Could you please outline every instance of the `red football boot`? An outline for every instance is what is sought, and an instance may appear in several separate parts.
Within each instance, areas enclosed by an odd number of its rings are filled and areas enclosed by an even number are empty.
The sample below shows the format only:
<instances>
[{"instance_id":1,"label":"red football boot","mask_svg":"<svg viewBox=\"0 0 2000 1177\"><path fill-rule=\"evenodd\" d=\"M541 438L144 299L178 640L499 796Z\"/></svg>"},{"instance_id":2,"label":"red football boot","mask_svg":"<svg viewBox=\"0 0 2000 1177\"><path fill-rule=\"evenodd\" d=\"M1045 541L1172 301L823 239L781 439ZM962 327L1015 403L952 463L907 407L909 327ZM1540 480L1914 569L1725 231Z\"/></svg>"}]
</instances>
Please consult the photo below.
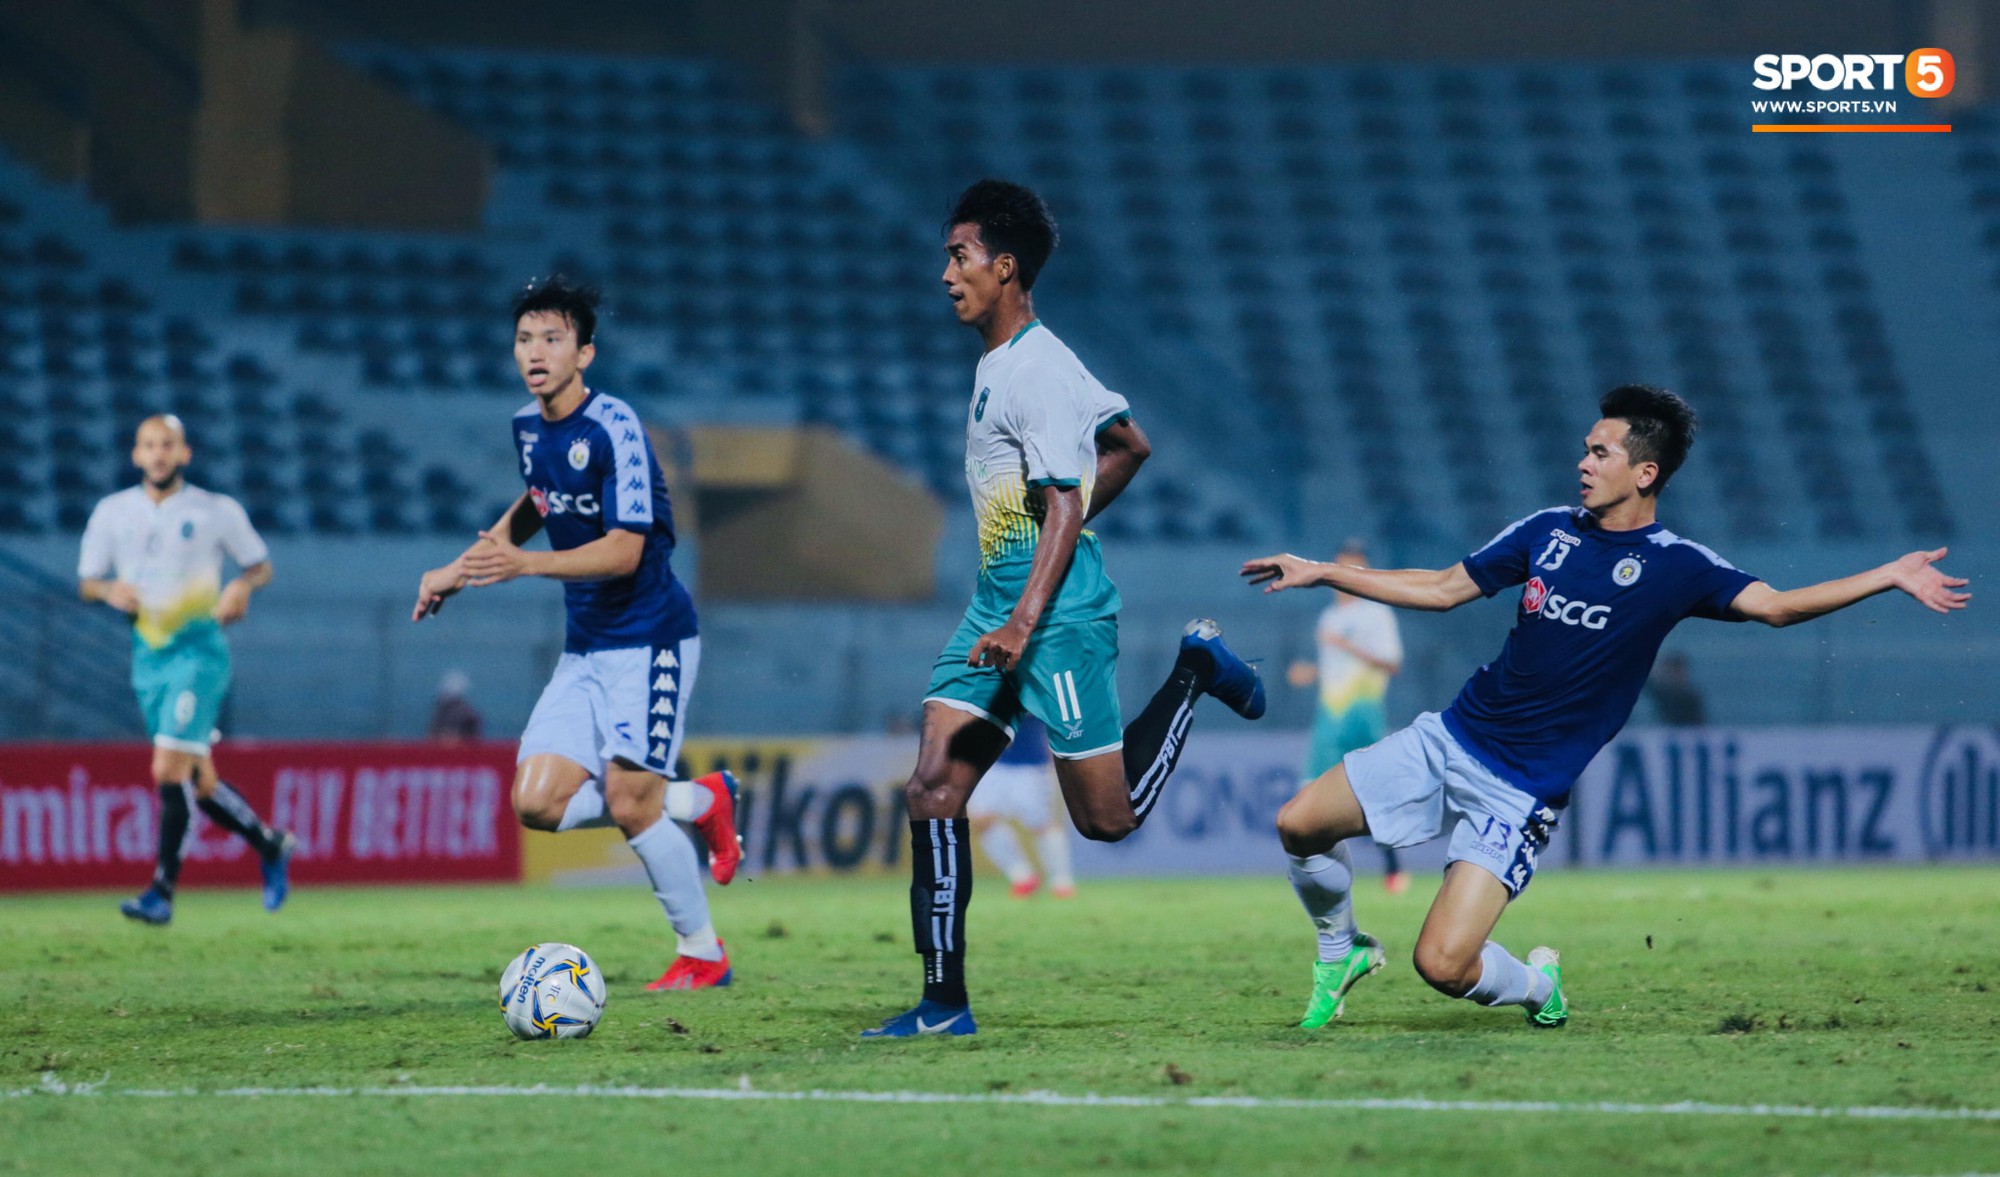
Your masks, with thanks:
<instances>
[{"instance_id":1,"label":"red football boot","mask_svg":"<svg viewBox=\"0 0 2000 1177\"><path fill-rule=\"evenodd\" d=\"M713 799L708 812L693 823L708 848L711 875L717 885L728 885L733 879L743 856L741 840L735 825L735 808L738 786L732 773L723 770L695 779L692 783L709 790Z\"/></svg>"},{"instance_id":2,"label":"red football boot","mask_svg":"<svg viewBox=\"0 0 2000 1177\"><path fill-rule=\"evenodd\" d=\"M732 980L733 974L725 949L723 958L715 962L679 955L659 978L645 987L650 991L687 990L729 986Z\"/></svg>"}]
</instances>

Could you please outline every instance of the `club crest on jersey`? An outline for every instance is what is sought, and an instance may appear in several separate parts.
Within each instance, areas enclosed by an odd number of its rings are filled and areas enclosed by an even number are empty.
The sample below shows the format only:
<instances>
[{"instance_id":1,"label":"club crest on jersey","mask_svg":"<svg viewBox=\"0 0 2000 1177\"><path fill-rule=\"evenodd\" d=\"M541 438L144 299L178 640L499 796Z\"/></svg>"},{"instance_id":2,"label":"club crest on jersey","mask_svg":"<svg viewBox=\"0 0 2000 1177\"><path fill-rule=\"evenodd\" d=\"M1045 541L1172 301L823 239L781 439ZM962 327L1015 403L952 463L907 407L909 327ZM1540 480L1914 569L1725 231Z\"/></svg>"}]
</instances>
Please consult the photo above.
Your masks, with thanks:
<instances>
[{"instance_id":1,"label":"club crest on jersey","mask_svg":"<svg viewBox=\"0 0 2000 1177\"><path fill-rule=\"evenodd\" d=\"M573 469L581 471L587 466L590 458L590 451L587 439L578 438L567 451L567 459L569 464Z\"/></svg>"},{"instance_id":2,"label":"club crest on jersey","mask_svg":"<svg viewBox=\"0 0 2000 1177\"><path fill-rule=\"evenodd\" d=\"M1614 582L1621 587L1628 586L1634 583L1640 578L1643 568L1642 562L1633 557L1625 557L1614 566L1613 576Z\"/></svg>"},{"instance_id":3,"label":"club crest on jersey","mask_svg":"<svg viewBox=\"0 0 2000 1177\"><path fill-rule=\"evenodd\" d=\"M981 387L973 412L973 418L975 422L983 420L983 413L990 395L990 387Z\"/></svg>"}]
</instances>

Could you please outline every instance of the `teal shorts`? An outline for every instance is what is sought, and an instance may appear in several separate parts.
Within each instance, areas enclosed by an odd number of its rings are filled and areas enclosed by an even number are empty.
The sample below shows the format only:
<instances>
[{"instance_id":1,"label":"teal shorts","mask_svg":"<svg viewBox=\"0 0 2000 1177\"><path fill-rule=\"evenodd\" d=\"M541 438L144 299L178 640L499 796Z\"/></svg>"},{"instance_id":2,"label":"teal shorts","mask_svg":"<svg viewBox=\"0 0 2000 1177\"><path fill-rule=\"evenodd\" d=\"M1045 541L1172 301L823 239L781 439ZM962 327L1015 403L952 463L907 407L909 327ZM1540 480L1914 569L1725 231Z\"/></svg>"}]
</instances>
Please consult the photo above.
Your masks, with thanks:
<instances>
[{"instance_id":1,"label":"teal shorts","mask_svg":"<svg viewBox=\"0 0 2000 1177\"><path fill-rule=\"evenodd\" d=\"M1117 619L1052 624L1034 631L1017 665L1008 671L967 666L967 656L987 628L967 615L936 660L924 699L980 716L1012 735L1022 713L1033 715L1047 726L1052 755L1065 759L1082 759L1123 748L1123 728L1116 685Z\"/></svg>"},{"instance_id":2,"label":"teal shorts","mask_svg":"<svg viewBox=\"0 0 2000 1177\"><path fill-rule=\"evenodd\" d=\"M1386 716L1384 706L1378 701L1359 701L1337 716L1321 705L1316 712L1305 779L1313 780L1328 771L1349 753L1376 743L1386 735Z\"/></svg>"},{"instance_id":3,"label":"teal shorts","mask_svg":"<svg viewBox=\"0 0 2000 1177\"><path fill-rule=\"evenodd\" d=\"M155 746L206 756L231 679L230 653L219 626L204 625L179 634L168 646L156 650L135 638L132 680L149 734Z\"/></svg>"}]
</instances>

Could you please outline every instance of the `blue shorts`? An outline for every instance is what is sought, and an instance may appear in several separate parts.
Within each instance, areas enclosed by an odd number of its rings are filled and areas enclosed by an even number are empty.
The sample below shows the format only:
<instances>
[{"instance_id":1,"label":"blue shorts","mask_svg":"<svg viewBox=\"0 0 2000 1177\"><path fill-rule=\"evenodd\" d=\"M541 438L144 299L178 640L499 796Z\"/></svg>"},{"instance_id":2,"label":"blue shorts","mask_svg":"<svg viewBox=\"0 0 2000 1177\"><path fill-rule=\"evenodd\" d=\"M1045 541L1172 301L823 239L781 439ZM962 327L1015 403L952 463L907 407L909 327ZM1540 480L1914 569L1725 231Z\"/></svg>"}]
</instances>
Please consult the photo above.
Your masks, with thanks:
<instances>
[{"instance_id":1,"label":"blue shorts","mask_svg":"<svg viewBox=\"0 0 2000 1177\"><path fill-rule=\"evenodd\" d=\"M1450 833L1447 862L1467 861L1492 873L1517 898L1527 886L1561 812L1497 776L1455 741L1436 712L1425 712L1410 725L1371 746L1348 754L1343 760L1350 784L1362 807L1374 841L1391 849L1420 844Z\"/></svg>"},{"instance_id":2,"label":"blue shorts","mask_svg":"<svg viewBox=\"0 0 2000 1177\"><path fill-rule=\"evenodd\" d=\"M202 624L181 632L166 646L157 650L135 637L132 680L149 736L156 747L207 756L231 678L231 659L226 640L218 625Z\"/></svg>"}]
</instances>

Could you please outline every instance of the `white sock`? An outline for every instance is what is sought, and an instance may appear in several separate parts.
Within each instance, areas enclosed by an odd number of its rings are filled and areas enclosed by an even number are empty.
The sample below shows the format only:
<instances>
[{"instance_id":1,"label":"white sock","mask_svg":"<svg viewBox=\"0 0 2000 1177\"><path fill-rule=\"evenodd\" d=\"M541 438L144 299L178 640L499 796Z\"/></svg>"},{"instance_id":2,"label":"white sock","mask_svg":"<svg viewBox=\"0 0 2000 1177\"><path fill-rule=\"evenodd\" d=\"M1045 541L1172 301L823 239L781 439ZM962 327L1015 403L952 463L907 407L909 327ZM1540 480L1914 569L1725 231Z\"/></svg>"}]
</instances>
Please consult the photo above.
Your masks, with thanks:
<instances>
[{"instance_id":1,"label":"white sock","mask_svg":"<svg viewBox=\"0 0 2000 1177\"><path fill-rule=\"evenodd\" d=\"M1011 824L1005 821L998 821L977 835L978 844L1013 885L1035 876L1035 872Z\"/></svg>"},{"instance_id":2,"label":"white sock","mask_svg":"<svg viewBox=\"0 0 2000 1177\"><path fill-rule=\"evenodd\" d=\"M720 961L724 955L722 946L712 925L706 925L695 932L688 934L677 933L677 951L678 955L709 961Z\"/></svg>"},{"instance_id":3,"label":"white sock","mask_svg":"<svg viewBox=\"0 0 2000 1177\"><path fill-rule=\"evenodd\" d=\"M1074 879L1068 830L1063 822L1058 821L1037 833L1035 840L1036 851L1051 887L1055 889L1068 889L1074 887Z\"/></svg>"},{"instance_id":4,"label":"white sock","mask_svg":"<svg viewBox=\"0 0 2000 1177\"><path fill-rule=\"evenodd\" d=\"M1303 857L1290 855L1289 875L1296 893L1318 931L1319 960L1329 964L1343 959L1353 948L1356 924L1352 914L1350 897L1353 884L1351 856L1345 843L1339 843L1326 854Z\"/></svg>"},{"instance_id":5,"label":"white sock","mask_svg":"<svg viewBox=\"0 0 2000 1177\"><path fill-rule=\"evenodd\" d=\"M692 823L705 816L713 806L714 794L708 789L687 780L668 780L665 787L664 800L665 815L676 821Z\"/></svg>"},{"instance_id":6,"label":"white sock","mask_svg":"<svg viewBox=\"0 0 2000 1177\"><path fill-rule=\"evenodd\" d=\"M557 827L557 833L576 829L610 827L615 825L607 810L603 793L595 781L586 780L577 790L568 803Z\"/></svg>"},{"instance_id":7,"label":"white sock","mask_svg":"<svg viewBox=\"0 0 2000 1177\"><path fill-rule=\"evenodd\" d=\"M1552 987L1545 976L1511 955L1505 948L1489 940L1481 949L1481 976L1465 998L1487 1006L1526 1005L1532 1001L1537 1006L1545 1002ZM1543 992L1540 1000L1532 999L1538 978L1542 983Z\"/></svg>"},{"instance_id":8,"label":"white sock","mask_svg":"<svg viewBox=\"0 0 2000 1177\"><path fill-rule=\"evenodd\" d=\"M672 819L664 817L637 836L628 840L628 844L644 864L655 895L674 930L683 943L695 941L706 933L709 943L714 943L714 934L695 847L687 834ZM703 959L720 959L721 951L718 945Z\"/></svg>"}]
</instances>

